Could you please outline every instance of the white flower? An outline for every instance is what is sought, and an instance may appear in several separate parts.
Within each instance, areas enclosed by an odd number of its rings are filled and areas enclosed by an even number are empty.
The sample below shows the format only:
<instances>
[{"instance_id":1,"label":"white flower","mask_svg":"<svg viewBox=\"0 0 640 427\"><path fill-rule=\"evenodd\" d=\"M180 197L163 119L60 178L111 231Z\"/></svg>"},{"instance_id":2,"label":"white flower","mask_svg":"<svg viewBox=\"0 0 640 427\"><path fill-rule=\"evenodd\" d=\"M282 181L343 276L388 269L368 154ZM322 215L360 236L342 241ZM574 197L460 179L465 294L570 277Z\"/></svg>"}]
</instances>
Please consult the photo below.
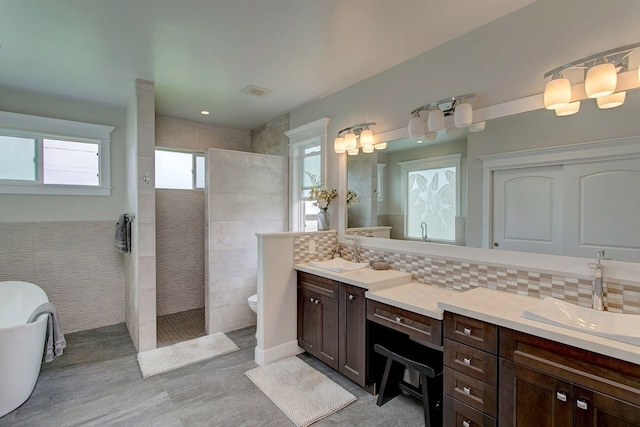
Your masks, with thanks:
<instances>
[{"instance_id":1,"label":"white flower","mask_svg":"<svg viewBox=\"0 0 640 427\"><path fill-rule=\"evenodd\" d=\"M318 203L318 207L322 209L326 209L329 205L329 203L327 200L323 199L319 199L317 203Z\"/></svg>"}]
</instances>

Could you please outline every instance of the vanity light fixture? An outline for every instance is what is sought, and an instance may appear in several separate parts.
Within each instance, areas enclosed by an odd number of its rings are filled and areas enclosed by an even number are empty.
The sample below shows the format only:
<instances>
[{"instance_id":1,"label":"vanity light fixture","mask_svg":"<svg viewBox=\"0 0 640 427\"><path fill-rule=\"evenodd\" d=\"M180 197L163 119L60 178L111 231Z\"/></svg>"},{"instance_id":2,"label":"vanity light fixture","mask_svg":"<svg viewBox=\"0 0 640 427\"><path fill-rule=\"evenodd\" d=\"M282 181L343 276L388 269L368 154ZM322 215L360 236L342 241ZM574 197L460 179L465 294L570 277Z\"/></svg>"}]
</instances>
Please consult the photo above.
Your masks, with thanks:
<instances>
[{"instance_id":1,"label":"vanity light fixture","mask_svg":"<svg viewBox=\"0 0 640 427\"><path fill-rule=\"evenodd\" d=\"M448 98L435 102L424 105L412 111L408 127L409 135L411 138L419 137L426 141L436 140L438 131L446 130L447 136L453 136L461 134L461 129L474 127L475 131L479 131L484 129L484 122L473 123L473 109L471 105L467 100L474 97L476 93L472 93ZM446 129L446 117L453 115L454 127ZM426 111L426 122L420 115L421 111Z\"/></svg>"},{"instance_id":2,"label":"vanity light fixture","mask_svg":"<svg viewBox=\"0 0 640 427\"><path fill-rule=\"evenodd\" d=\"M377 124L374 122L370 122L351 126L343 129L338 132L334 142L334 151L339 154L343 153L346 151L348 155L358 155L361 148L363 153L371 153L376 149L381 150L386 148L386 142L382 143L374 144L373 132L369 128L369 127Z\"/></svg>"},{"instance_id":3,"label":"vanity light fixture","mask_svg":"<svg viewBox=\"0 0 640 427\"><path fill-rule=\"evenodd\" d=\"M613 108L623 104L626 96L624 91L616 93L618 71L629 71L629 57L640 49L640 42L602 52L577 60L556 68L544 74L544 78L551 77L550 81L546 84L544 94L544 103L546 108L555 110L557 116L564 116L574 114L579 111L579 99L572 100L571 83L576 84L580 82L571 82L562 75L563 71L572 70L584 71L584 90L587 97L596 99L598 107L602 109ZM640 82L640 68L637 75Z\"/></svg>"}]
</instances>

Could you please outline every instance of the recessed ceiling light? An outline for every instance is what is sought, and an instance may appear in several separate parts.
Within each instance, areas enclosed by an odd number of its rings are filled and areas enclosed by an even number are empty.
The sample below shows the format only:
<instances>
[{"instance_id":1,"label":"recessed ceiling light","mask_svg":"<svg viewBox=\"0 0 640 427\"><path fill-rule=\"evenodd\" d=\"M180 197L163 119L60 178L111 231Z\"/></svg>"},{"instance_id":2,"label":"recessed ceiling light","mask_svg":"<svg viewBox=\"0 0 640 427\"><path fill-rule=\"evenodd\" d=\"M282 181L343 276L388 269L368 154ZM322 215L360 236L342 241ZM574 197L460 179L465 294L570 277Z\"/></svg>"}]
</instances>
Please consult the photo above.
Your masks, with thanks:
<instances>
[{"instance_id":1,"label":"recessed ceiling light","mask_svg":"<svg viewBox=\"0 0 640 427\"><path fill-rule=\"evenodd\" d=\"M201 112L202 115L209 115L210 113L209 111L203 110Z\"/></svg>"}]
</instances>

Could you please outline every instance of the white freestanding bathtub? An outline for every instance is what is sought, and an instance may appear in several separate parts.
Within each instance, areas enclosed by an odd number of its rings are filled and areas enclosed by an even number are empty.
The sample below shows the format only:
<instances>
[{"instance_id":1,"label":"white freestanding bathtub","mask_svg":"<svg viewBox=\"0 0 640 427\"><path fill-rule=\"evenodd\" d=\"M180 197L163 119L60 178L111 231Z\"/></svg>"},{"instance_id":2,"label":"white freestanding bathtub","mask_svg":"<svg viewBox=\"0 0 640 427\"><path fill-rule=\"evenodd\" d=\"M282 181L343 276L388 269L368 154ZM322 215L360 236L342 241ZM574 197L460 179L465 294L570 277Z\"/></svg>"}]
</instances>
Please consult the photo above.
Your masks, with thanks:
<instances>
[{"instance_id":1,"label":"white freestanding bathtub","mask_svg":"<svg viewBox=\"0 0 640 427\"><path fill-rule=\"evenodd\" d=\"M37 307L49 301L45 292L39 287L32 283L16 281L5 281L0 283L0 417L9 413L26 401L34 389L40 370L43 355L47 322L47 315L43 314L35 322L27 323L28 319Z\"/></svg>"}]
</instances>

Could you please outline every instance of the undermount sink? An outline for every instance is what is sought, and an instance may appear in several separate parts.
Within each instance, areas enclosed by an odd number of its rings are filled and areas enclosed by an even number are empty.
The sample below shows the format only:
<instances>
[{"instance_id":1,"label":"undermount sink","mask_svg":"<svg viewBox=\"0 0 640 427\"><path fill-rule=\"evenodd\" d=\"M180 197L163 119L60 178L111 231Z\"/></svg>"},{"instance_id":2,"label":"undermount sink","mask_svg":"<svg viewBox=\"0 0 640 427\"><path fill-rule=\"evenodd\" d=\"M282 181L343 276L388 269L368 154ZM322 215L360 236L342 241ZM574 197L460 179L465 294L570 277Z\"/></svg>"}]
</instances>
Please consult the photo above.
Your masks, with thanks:
<instances>
[{"instance_id":1,"label":"undermount sink","mask_svg":"<svg viewBox=\"0 0 640 427\"><path fill-rule=\"evenodd\" d=\"M313 261L309 262L310 266L327 270L340 273L345 272L359 270L369 267L369 263L357 263L351 262L342 258L334 258L334 259L322 261Z\"/></svg>"},{"instance_id":2,"label":"undermount sink","mask_svg":"<svg viewBox=\"0 0 640 427\"><path fill-rule=\"evenodd\" d=\"M554 325L635 345L640 345L640 334L637 321L640 317L635 316L637 315L613 313L582 307L550 297L546 297L539 306L523 311L522 317L528 319Z\"/></svg>"},{"instance_id":3,"label":"undermount sink","mask_svg":"<svg viewBox=\"0 0 640 427\"><path fill-rule=\"evenodd\" d=\"M391 286L410 282L412 277L411 273L402 272L397 270L383 270L364 269L360 270L343 273L343 278L352 280L367 285L369 289L383 285L386 286Z\"/></svg>"}]
</instances>

